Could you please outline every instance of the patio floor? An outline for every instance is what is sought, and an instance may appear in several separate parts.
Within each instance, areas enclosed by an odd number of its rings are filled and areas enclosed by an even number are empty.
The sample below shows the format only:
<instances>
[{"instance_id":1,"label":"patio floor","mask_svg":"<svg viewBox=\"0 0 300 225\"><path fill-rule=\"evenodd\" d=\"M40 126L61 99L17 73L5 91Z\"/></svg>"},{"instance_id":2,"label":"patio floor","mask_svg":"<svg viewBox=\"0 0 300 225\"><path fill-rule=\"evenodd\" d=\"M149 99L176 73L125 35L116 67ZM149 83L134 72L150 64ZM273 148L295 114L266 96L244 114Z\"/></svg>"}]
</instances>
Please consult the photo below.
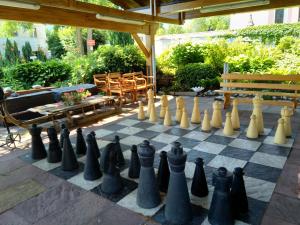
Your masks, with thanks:
<instances>
[{"instance_id":1,"label":"patio floor","mask_svg":"<svg viewBox=\"0 0 300 225\"><path fill-rule=\"evenodd\" d=\"M193 162L196 157L203 157L206 163L205 171L212 194L211 179L212 170L222 164L228 162L227 167L231 167L227 160L231 159L232 167L241 166L245 168L245 182L251 210L251 218L243 220L237 224L292 225L300 224L300 119L298 111L292 118L293 134L292 150L287 146L274 146L269 140L274 135L280 111L280 107L263 107L265 128L271 133L252 143L245 139L243 131L247 126L252 109L250 105L240 105L239 110L242 129L234 138L223 137L219 131L207 136L199 136L200 132L196 126L185 131L176 127L166 128L146 122L136 122L136 110L131 111L106 119L83 129L85 135L95 129L98 139L98 144L102 147L111 140L114 134L120 135L123 150L127 150L133 142L149 138L156 148L157 152L169 148L169 141L178 140L188 152L187 177L191 179L193 172ZM0 148L0 225L58 224L71 225L79 224L122 225L133 225L160 224L164 222L161 218L162 208L154 212L145 212L130 206L130 193L134 193L137 181L128 180L128 186L130 190L118 199L107 199L99 195L95 189L99 183L83 183L79 173L66 176L60 173L55 166L48 168L45 163L33 162L28 159L30 136L24 137L19 149L10 152L7 148ZM213 101L213 97L200 97L200 103L201 113L206 108L210 110ZM190 115L193 107L193 98L186 97L187 108ZM206 216L208 205L199 200L204 215ZM171 111L175 113L175 102L174 99L170 101ZM75 141L75 132L71 131L71 140ZM197 206L197 199L191 197L191 202ZM201 224L208 224L204 216L201 220ZM243 149L243 145L248 145L253 149ZM4 129L0 130L1 138L5 134ZM124 151L124 156L128 158L128 151ZM217 152L208 152L209 148ZM223 160L215 160L221 156ZM45 146L48 140L45 136ZM84 162L84 157L78 160ZM124 172L122 176L128 178ZM155 167L158 164L156 159Z\"/></svg>"}]
</instances>

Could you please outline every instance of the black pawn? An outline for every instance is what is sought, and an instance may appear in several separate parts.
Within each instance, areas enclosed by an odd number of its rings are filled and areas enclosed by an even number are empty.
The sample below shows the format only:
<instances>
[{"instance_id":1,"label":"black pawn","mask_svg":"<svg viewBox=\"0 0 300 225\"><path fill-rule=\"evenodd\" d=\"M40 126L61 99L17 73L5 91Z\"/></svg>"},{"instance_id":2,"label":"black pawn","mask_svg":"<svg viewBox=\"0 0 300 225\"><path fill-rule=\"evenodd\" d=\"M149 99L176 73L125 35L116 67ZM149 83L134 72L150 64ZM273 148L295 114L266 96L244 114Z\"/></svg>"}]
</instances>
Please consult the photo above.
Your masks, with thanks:
<instances>
[{"instance_id":1,"label":"black pawn","mask_svg":"<svg viewBox=\"0 0 300 225\"><path fill-rule=\"evenodd\" d=\"M213 177L213 183L215 187L211 204L208 214L208 221L213 225L233 225L234 221L232 209L231 205L230 190L232 182L232 174L228 172L226 168L222 167L221 167L216 171L214 172Z\"/></svg>"},{"instance_id":2,"label":"black pawn","mask_svg":"<svg viewBox=\"0 0 300 225\"><path fill-rule=\"evenodd\" d=\"M60 136L60 147L63 148L64 140L63 130L67 127L66 126L63 122L61 125Z\"/></svg>"},{"instance_id":3,"label":"black pawn","mask_svg":"<svg viewBox=\"0 0 300 225\"><path fill-rule=\"evenodd\" d=\"M239 217L248 213L248 201L243 177L244 173L242 168L238 167L234 169L233 176L233 180L232 184L231 193L232 207L235 218L239 218Z\"/></svg>"},{"instance_id":4,"label":"black pawn","mask_svg":"<svg viewBox=\"0 0 300 225\"><path fill-rule=\"evenodd\" d=\"M80 128L78 128L77 131L76 146L76 154L79 155L85 155L86 153L87 147L82 133L82 129Z\"/></svg>"},{"instance_id":5,"label":"black pawn","mask_svg":"<svg viewBox=\"0 0 300 225\"><path fill-rule=\"evenodd\" d=\"M96 137L96 133L93 131L91 131L90 134L92 135L93 139L94 148L95 152L97 158L100 158L101 155L100 152L97 142Z\"/></svg>"},{"instance_id":6,"label":"black pawn","mask_svg":"<svg viewBox=\"0 0 300 225\"><path fill-rule=\"evenodd\" d=\"M47 157L47 153L41 137L42 128L36 126L38 125L34 124L33 123L32 128L29 129L29 131L31 135L31 145L32 151L31 153L32 159L38 160L39 159L43 159Z\"/></svg>"},{"instance_id":7,"label":"black pawn","mask_svg":"<svg viewBox=\"0 0 300 225\"><path fill-rule=\"evenodd\" d=\"M78 169L79 165L74 151L70 141L69 136L70 133L68 129L66 127L63 131L64 141L63 147L62 164L62 170L67 171L72 171Z\"/></svg>"},{"instance_id":8,"label":"black pawn","mask_svg":"<svg viewBox=\"0 0 300 225\"><path fill-rule=\"evenodd\" d=\"M167 155L170 168L170 177L167 195L166 200L165 210L164 214L167 222L171 224L180 224L178 225L188 224L193 218L188 189L184 170L187 157L186 151L185 153L182 147L179 142L174 142L171 151L168 152Z\"/></svg>"},{"instance_id":9,"label":"black pawn","mask_svg":"<svg viewBox=\"0 0 300 225\"><path fill-rule=\"evenodd\" d=\"M161 202L160 195L155 176L154 168L153 167L155 151L154 147L150 145L149 141L145 140L141 145L139 145L138 151L138 155L140 160L141 166L140 175L137 194L137 205L141 207L142 208L150 209L151 208L157 207L160 203Z\"/></svg>"},{"instance_id":10,"label":"black pawn","mask_svg":"<svg viewBox=\"0 0 300 225\"><path fill-rule=\"evenodd\" d=\"M128 171L128 175L129 177L134 179L139 178L140 170L141 167L137 152L137 147L136 145L132 145L131 150L132 153L131 154L130 166Z\"/></svg>"},{"instance_id":11,"label":"black pawn","mask_svg":"<svg viewBox=\"0 0 300 225\"><path fill-rule=\"evenodd\" d=\"M115 137L115 141L114 139L116 145L117 157L117 163L118 167L121 167L125 165L125 161L122 151L120 143L120 139L119 136L116 135Z\"/></svg>"},{"instance_id":12,"label":"black pawn","mask_svg":"<svg viewBox=\"0 0 300 225\"><path fill-rule=\"evenodd\" d=\"M84 179L87 180L92 181L97 179L101 177L102 175L100 168L99 162L95 154L95 152L93 140L93 136L90 134L88 134L87 137L87 142L88 146L87 151L86 162L84 168Z\"/></svg>"},{"instance_id":13,"label":"black pawn","mask_svg":"<svg viewBox=\"0 0 300 225\"><path fill-rule=\"evenodd\" d=\"M195 162L196 166L193 178L191 189L191 193L196 196L199 197L204 197L208 195L208 188L205 174L203 166L204 165L203 160L202 158L197 158Z\"/></svg>"},{"instance_id":14,"label":"black pawn","mask_svg":"<svg viewBox=\"0 0 300 225\"><path fill-rule=\"evenodd\" d=\"M56 129L53 127L49 127L47 131L49 139L50 140L49 145L47 161L50 163L57 163L61 161L62 159L62 152L57 135Z\"/></svg>"},{"instance_id":15,"label":"black pawn","mask_svg":"<svg viewBox=\"0 0 300 225\"><path fill-rule=\"evenodd\" d=\"M167 159L167 152L165 151L161 151L160 156L160 162L158 170L157 179L158 186L160 191L166 193L167 193L169 181L170 174L169 167Z\"/></svg>"},{"instance_id":16,"label":"black pawn","mask_svg":"<svg viewBox=\"0 0 300 225\"><path fill-rule=\"evenodd\" d=\"M123 184L122 179L120 175L120 171L116 164L117 162L117 153L115 143L111 143L106 146L106 147L103 152L101 159L103 159L103 170L104 172L103 181L101 185L101 190L104 194L111 195L119 193L123 188Z\"/></svg>"}]
</instances>

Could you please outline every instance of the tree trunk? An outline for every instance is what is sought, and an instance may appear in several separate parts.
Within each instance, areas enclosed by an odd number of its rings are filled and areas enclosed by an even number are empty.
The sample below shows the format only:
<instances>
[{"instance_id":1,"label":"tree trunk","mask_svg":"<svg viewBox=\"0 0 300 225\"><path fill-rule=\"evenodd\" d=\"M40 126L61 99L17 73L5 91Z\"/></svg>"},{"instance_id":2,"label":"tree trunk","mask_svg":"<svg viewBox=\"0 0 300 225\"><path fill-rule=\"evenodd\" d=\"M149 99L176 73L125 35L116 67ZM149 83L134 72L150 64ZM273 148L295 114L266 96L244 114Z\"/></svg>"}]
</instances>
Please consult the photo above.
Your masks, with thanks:
<instances>
[{"instance_id":1,"label":"tree trunk","mask_svg":"<svg viewBox=\"0 0 300 225\"><path fill-rule=\"evenodd\" d=\"M82 35L81 28L78 28L77 26L76 31L76 42L78 50L81 55L84 55L84 49Z\"/></svg>"},{"instance_id":2,"label":"tree trunk","mask_svg":"<svg viewBox=\"0 0 300 225\"><path fill-rule=\"evenodd\" d=\"M92 28L88 28L87 31L87 40L92 40L93 38L93 29ZM89 46L87 43L87 54L91 53L93 50L93 46Z\"/></svg>"}]
</instances>

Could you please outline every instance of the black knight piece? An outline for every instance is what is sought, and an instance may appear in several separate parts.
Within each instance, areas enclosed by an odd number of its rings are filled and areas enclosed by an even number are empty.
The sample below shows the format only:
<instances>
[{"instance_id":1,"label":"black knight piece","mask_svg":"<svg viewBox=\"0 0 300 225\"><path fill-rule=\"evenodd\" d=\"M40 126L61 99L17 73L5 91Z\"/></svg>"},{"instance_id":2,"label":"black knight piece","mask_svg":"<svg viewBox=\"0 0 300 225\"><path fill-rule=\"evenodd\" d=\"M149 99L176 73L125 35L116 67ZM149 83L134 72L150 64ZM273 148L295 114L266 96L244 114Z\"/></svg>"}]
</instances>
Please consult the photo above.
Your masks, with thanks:
<instances>
[{"instance_id":1,"label":"black knight piece","mask_svg":"<svg viewBox=\"0 0 300 225\"><path fill-rule=\"evenodd\" d=\"M90 134L92 135L93 139L94 148L95 152L97 158L100 158L101 155L100 152L97 142L96 137L96 133L93 131L91 131Z\"/></svg>"},{"instance_id":2,"label":"black knight piece","mask_svg":"<svg viewBox=\"0 0 300 225\"><path fill-rule=\"evenodd\" d=\"M32 149L31 153L32 159L36 159L35 160L39 159L43 159L47 157L47 153L41 137L42 128L37 126L36 124L33 124L29 131L31 135L31 147Z\"/></svg>"},{"instance_id":3,"label":"black knight piece","mask_svg":"<svg viewBox=\"0 0 300 225\"><path fill-rule=\"evenodd\" d=\"M79 165L74 151L70 141L69 136L70 133L68 129L66 127L63 131L64 141L63 147L62 164L62 170L67 171L72 171L78 169Z\"/></svg>"},{"instance_id":4,"label":"black knight piece","mask_svg":"<svg viewBox=\"0 0 300 225\"><path fill-rule=\"evenodd\" d=\"M80 128L78 128L77 131L76 146L76 154L79 155L85 155L86 153L87 147L82 133L82 129Z\"/></svg>"},{"instance_id":5,"label":"black knight piece","mask_svg":"<svg viewBox=\"0 0 300 225\"><path fill-rule=\"evenodd\" d=\"M214 172L213 177L213 183L215 187L211 204L208 214L208 221L213 225L233 225L234 221L232 209L231 205L230 190L232 182L232 174L228 172L226 168L222 167L221 167L216 171Z\"/></svg>"},{"instance_id":6,"label":"black knight piece","mask_svg":"<svg viewBox=\"0 0 300 225\"><path fill-rule=\"evenodd\" d=\"M162 192L167 193L169 181L170 174L168 162L167 157L167 152L165 151L161 151L160 156L160 160L157 177L157 181L159 189Z\"/></svg>"},{"instance_id":7,"label":"black knight piece","mask_svg":"<svg viewBox=\"0 0 300 225\"><path fill-rule=\"evenodd\" d=\"M102 175L100 168L99 162L96 156L94 146L93 140L93 136L90 134L88 134L87 137L87 145L88 143L87 151L86 162L84 168L84 179L87 180L92 181L100 178Z\"/></svg>"},{"instance_id":8,"label":"black knight piece","mask_svg":"<svg viewBox=\"0 0 300 225\"><path fill-rule=\"evenodd\" d=\"M101 185L101 191L106 194L111 195L119 193L123 188L123 184L122 179L120 175L120 170L117 166L117 157L116 144L114 143L109 143L105 148L102 155L101 160L104 175L103 177L103 181Z\"/></svg>"},{"instance_id":9,"label":"black knight piece","mask_svg":"<svg viewBox=\"0 0 300 225\"><path fill-rule=\"evenodd\" d=\"M120 143L120 140L119 135L118 137L116 134L115 139L114 141L116 145L117 157L117 164L120 168L121 167L125 165L125 161L122 151Z\"/></svg>"},{"instance_id":10,"label":"black knight piece","mask_svg":"<svg viewBox=\"0 0 300 225\"><path fill-rule=\"evenodd\" d=\"M66 126L63 122L61 125L60 134L60 147L63 148L64 140L63 130L67 127Z\"/></svg>"},{"instance_id":11,"label":"black knight piece","mask_svg":"<svg viewBox=\"0 0 300 225\"><path fill-rule=\"evenodd\" d=\"M186 179L184 170L187 157L186 151L185 153L182 147L179 142L174 142L171 151L168 152L167 155L170 168L170 177L168 190L166 199L165 212L165 217L167 222L171 224L181 225L189 223L192 219L193 215L192 214L192 208L190 202L189 194Z\"/></svg>"},{"instance_id":12,"label":"black knight piece","mask_svg":"<svg viewBox=\"0 0 300 225\"><path fill-rule=\"evenodd\" d=\"M196 196L199 197L204 197L208 195L208 188L205 174L204 169L203 167L204 163L202 158L197 158L195 161L196 166L195 170L191 187L191 193Z\"/></svg>"},{"instance_id":13,"label":"black knight piece","mask_svg":"<svg viewBox=\"0 0 300 225\"><path fill-rule=\"evenodd\" d=\"M128 177L135 179L139 178L140 173L140 169L141 167L137 152L137 147L136 145L132 145L131 150L131 157L130 164L128 172Z\"/></svg>"},{"instance_id":14,"label":"black knight piece","mask_svg":"<svg viewBox=\"0 0 300 225\"><path fill-rule=\"evenodd\" d=\"M150 145L149 141L145 140L141 145L139 145L138 151L138 155L140 160L141 166L140 175L137 194L137 205L141 207L141 208L145 208L148 209L153 208L159 205L161 201L159 192L155 176L154 168L153 167L155 150L153 146Z\"/></svg>"},{"instance_id":15,"label":"black knight piece","mask_svg":"<svg viewBox=\"0 0 300 225\"><path fill-rule=\"evenodd\" d=\"M51 127L47 129L47 133L49 138L49 145L47 161L50 163L57 163L61 161L62 159L62 152L57 135L56 129L53 127Z\"/></svg>"}]
</instances>

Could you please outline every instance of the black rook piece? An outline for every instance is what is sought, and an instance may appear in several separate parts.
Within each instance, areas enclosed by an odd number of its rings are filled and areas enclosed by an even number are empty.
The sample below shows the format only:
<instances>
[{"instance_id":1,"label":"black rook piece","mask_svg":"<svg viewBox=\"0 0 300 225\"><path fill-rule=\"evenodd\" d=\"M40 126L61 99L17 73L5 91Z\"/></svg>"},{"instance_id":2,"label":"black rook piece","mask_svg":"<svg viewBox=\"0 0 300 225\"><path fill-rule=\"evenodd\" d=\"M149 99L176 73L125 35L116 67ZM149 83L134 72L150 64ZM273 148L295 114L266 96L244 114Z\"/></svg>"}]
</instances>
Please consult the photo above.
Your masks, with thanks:
<instances>
[{"instance_id":1,"label":"black rook piece","mask_svg":"<svg viewBox=\"0 0 300 225\"><path fill-rule=\"evenodd\" d=\"M62 159L62 151L58 140L57 133L54 127L49 127L47 131L50 142L49 143L48 156L47 161L50 163L57 163L61 161Z\"/></svg>"},{"instance_id":2,"label":"black rook piece","mask_svg":"<svg viewBox=\"0 0 300 225\"><path fill-rule=\"evenodd\" d=\"M120 171L116 164L117 162L117 153L115 143L111 143L106 146L106 147L103 152L101 159L103 163L103 165L102 163L104 175L103 177L103 181L101 185L101 191L106 194L110 195L119 193L123 188L123 183L120 175Z\"/></svg>"},{"instance_id":3,"label":"black rook piece","mask_svg":"<svg viewBox=\"0 0 300 225\"><path fill-rule=\"evenodd\" d=\"M42 129L41 127L37 127L36 123L31 126L33 127L29 129L30 135L31 133L31 138L32 150L31 155L32 153L32 159L42 159L47 157L47 153L45 149L45 147L42 141L41 135Z\"/></svg>"},{"instance_id":4,"label":"black rook piece","mask_svg":"<svg viewBox=\"0 0 300 225\"><path fill-rule=\"evenodd\" d=\"M117 164L120 168L121 167L124 165L125 165L125 161L122 151L120 143L120 139L119 136L116 135L115 137L115 141L117 153Z\"/></svg>"},{"instance_id":5,"label":"black rook piece","mask_svg":"<svg viewBox=\"0 0 300 225\"><path fill-rule=\"evenodd\" d=\"M140 160L141 165L140 176L138 187L137 196L137 206L138 204L141 208L145 208L148 209L153 208L159 205L161 200L158 188L156 181L155 174L153 166L155 150L153 146L150 145L149 141L145 140L139 147L138 151L138 155Z\"/></svg>"},{"instance_id":6,"label":"black rook piece","mask_svg":"<svg viewBox=\"0 0 300 225\"><path fill-rule=\"evenodd\" d=\"M213 183L215 187L211 204L208 214L208 221L213 225L232 225L234 224L234 220L231 206L230 191L231 186L232 182L232 174L228 172L226 168L222 167L221 167L216 171L214 172L213 177Z\"/></svg>"},{"instance_id":7,"label":"black rook piece","mask_svg":"<svg viewBox=\"0 0 300 225\"><path fill-rule=\"evenodd\" d=\"M238 167L234 169L233 176L233 180L232 184L231 193L232 207L235 218L239 218L242 215L247 214L248 210L248 201L243 177L244 173L242 168Z\"/></svg>"},{"instance_id":8,"label":"black rook piece","mask_svg":"<svg viewBox=\"0 0 300 225\"><path fill-rule=\"evenodd\" d=\"M131 158L130 165L129 169L128 174L129 177L134 179L139 178L140 170L141 167L137 152L137 147L136 145L132 145L131 150L132 154L131 152Z\"/></svg>"},{"instance_id":9,"label":"black rook piece","mask_svg":"<svg viewBox=\"0 0 300 225\"><path fill-rule=\"evenodd\" d=\"M160 154L160 162L158 170L157 179L159 190L162 192L167 193L169 181L170 175L170 173L167 158L167 153L166 151L162 151Z\"/></svg>"},{"instance_id":10,"label":"black rook piece","mask_svg":"<svg viewBox=\"0 0 300 225\"><path fill-rule=\"evenodd\" d=\"M205 174L203 166L204 165L203 160L202 158L197 158L195 162L196 166L193 178L191 189L191 193L196 196L199 197L204 197L208 195L208 188Z\"/></svg>"},{"instance_id":11,"label":"black rook piece","mask_svg":"<svg viewBox=\"0 0 300 225\"><path fill-rule=\"evenodd\" d=\"M185 224L192 220L192 211L186 179L184 170L187 157L186 151L185 153L182 147L179 142L174 142L171 151L168 152L167 155L170 167L170 177L167 195L166 199L165 212L165 217L167 221L171 224L176 224L180 225Z\"/></svg>"},{"instance_id":12,"label":"black rook piece","mask_svg":"<svg viewBox=\"0 0 300 225\"><path fill-rule=\"evenodd\" d=\"M101 177L102 175L100 168L99 162L95 154L95 151L93 141L93 136L90 134L88 134L87 137L87 142L88 146L87 151L86 161L84 169L84 179L92 181L97 179Z\"/></svg>"},{"instance_id":13,"label":"black rook piece","mask_svg":"<svg viewBox=\"0 0 300 225\"><path fill-rule=\"evenodd\" d=\"M61 125L60 136L60 147L63 148L64 140L63 130L67 127L66 126L63 122Z\"/></svg>"},{"instance_id":14,"label":"black rook piece","mask_svg":"<svg viewBox=\"0 0 300 225\"><path fill-rule=\"evenodd\" d=\"M87 147L82 133L82 129L80 128L78 128L77 131L76 147L76 154L81 155L85 155L86 153Z\"/></svg>"},{"instance_id":15,"label":"black rook piece","mask_svg":"<svg viewBox=\"0 0 300 225\"><path fill-rule=\"evenodd\" d=\"M93 142L95 147L94 146L95 153L97 158L99 158L101 154L100 155L100 151L97 143L96 137L96 133L93 131L91 131L90 134L91 134L93 138Z\"/></svg>"},{"instance_id":16,"label":"black rook piece","mask_svg":"<svg viewBox=\"0 0 300 225\"><path fill-rule=\"evenodd\" d=\"M62 166L62 170L67 171L72 171L78 169L79 165L77 159L70 141L69 136L70 133L68 129L66 127L63 131L64 141L63 147Z\"/></svg>"}]
</instances>

